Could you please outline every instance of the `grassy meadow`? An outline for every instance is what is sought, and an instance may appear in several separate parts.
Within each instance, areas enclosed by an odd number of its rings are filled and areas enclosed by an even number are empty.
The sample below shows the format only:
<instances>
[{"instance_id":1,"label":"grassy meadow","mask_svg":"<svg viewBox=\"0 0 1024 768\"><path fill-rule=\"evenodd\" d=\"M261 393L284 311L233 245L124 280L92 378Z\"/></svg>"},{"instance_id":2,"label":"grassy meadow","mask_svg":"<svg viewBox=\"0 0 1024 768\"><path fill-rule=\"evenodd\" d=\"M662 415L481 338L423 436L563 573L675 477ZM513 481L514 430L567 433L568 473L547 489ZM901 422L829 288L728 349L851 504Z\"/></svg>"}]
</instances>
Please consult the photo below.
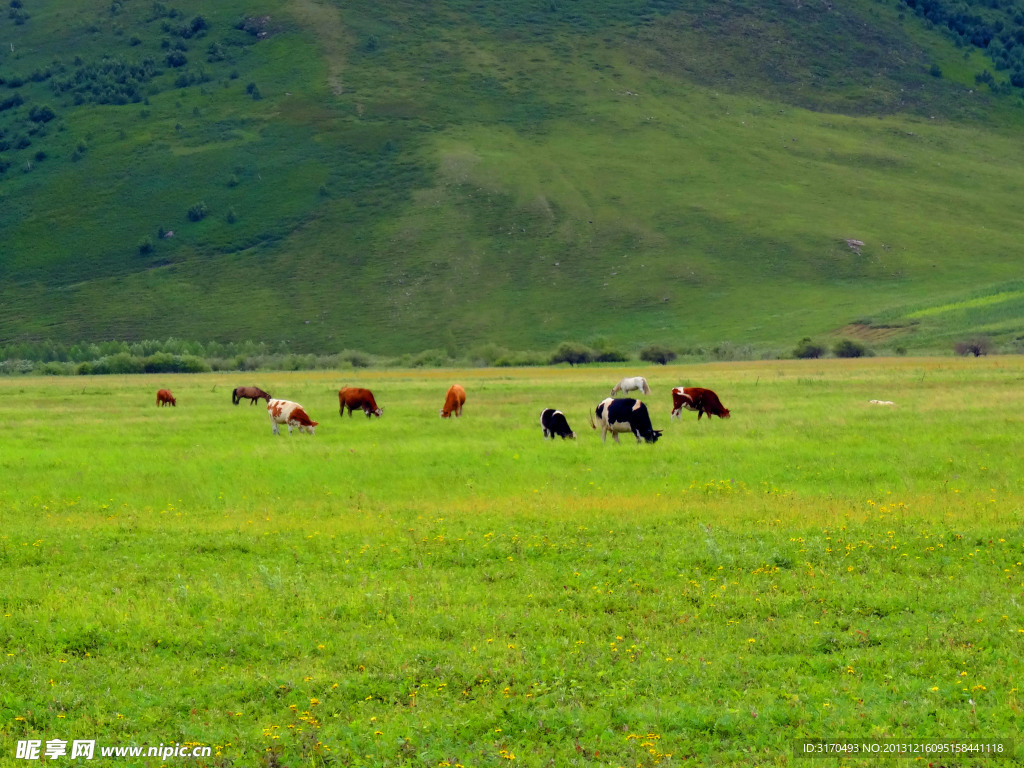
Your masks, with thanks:
<instances>
[{"instance_id":1,"label":"grassy meadow","mask_svg":"<svg viewBox=\"0 0 1024 768\"><path fill-rule=\"evenodd\" d=\"M202 744L214 748L206 766L524 766L791 765L797 737L1012 739L1020 731L1024 644L1024 496L1020 468L1024 356L971 359L781 361L642 368L537 369L307 373L0 379L0 579L0 765L14 765L18 739L97 739L97 745ZM666 431L657 445L601 443L586 417L623 374L648 375L653 425ZM297 401L320 423L316 435L273 436L263 404L231 406L230 389L245 382ZM733 412L730 420L669 419L672 385L711 386ZM382 419L338 417L336 389L355 384L372 387L385 411ZM564 410L579 439L544 442L537 417L548 406ZM444 391L456 380L468 389L463 418L439 420ZM159 387L173 389L177 408L155 407ZM797 765L880 764L806 759Z\"/></svg>"},{"instance_id":2,"label":"grassy meadow","mask_svg":"<svg viewBox=\"0 0 1024 768\"><path fill-rule=\"evenodd\" d=\"M645 344L712 346L725 342L780 353L802 338L857 333L885 351L946 352L965 335L987 332L1004 352L1021 347L1020 244L1021 91L978 86L976 75L997 70L981 50L961 47L899 3L865 0L832 3L599 0L571 3L506 0L501 4L291 0L149 3L100 0L34 0L0 17L0 339L18 341L181 338L206 342L261 340L308 354L350 349L392 355L493 343L515 350L547 349L565 340L603 339L634 353Z\"/></svg>"}]
</instances>

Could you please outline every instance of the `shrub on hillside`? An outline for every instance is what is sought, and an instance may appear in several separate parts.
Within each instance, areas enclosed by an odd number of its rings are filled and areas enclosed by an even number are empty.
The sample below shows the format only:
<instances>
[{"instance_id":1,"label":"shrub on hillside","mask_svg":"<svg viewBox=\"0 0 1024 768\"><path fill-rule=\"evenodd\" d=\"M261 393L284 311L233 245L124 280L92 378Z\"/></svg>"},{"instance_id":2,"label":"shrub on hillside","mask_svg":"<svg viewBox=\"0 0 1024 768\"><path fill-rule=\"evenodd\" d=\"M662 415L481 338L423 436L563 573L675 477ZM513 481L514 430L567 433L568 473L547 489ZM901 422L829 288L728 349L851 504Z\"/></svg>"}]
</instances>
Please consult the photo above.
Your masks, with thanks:
<instances>
[{"instance_id":1,"label":"shrub on hillside","mask_svg":"<svg viewBox=\"0 0 1024 768\"><path fill-rule=\"evenodd\" d=\"M718 344L711 349L708 353L711 358L715 360L727 361L748 360L754 358L754 351L752 346L748 345L736 345L727 341Z\"/></svg>"},{"instance_id":2,"label":"shrub on hillside","mask_svg":"<svg viewBox=\"0 0 1024 768\"><path fill-rule=\"evenodd\" d=\"M29 113L30 120L37 123L45 123L53 120L56 116L56 114L50 106L46 105L41 107L32 107Z\"/></svg>"},{"instance_id":3,"label":"shrub on hillside","mask_svg":"<svg viewBox=\"0 0 1024 768\"><path fill-rule=\"evenodd\" d=\"M74 366L70 363L54 362L46 362L35 366L33 370L34 375L58 376L70 374L73 370Z\"/></svg>"},{"instance_id":4,"label":"shrub on hillside","mask_svg":"<svg viewBox=\"0 0 1024 768\"><path fill-rule=\"evenodd\" d=\"M507 355L496 359L493 364L496 367L514 367L543 366L548 364L548 358L544 353L533 351L512 351Z\"/></svg>"},{"instance_id":5,"label":"shrub on hillside","mask_svg":"<svg viewBox=\"0 0 1024 768\"><path fill-rule=\"evenodd\" d=\"M350 365L354 368L368 368L372 366L373 362L372 356L364 352L357 350L342 350L337 356L340 363L346 363Z\"/></svg>"},{"instance_id":6,"label":"shrub on hillside","mask_svg":"<svg viewBox=\"0 0 1024 768\"><path fill-rule=\"evenodd\" d=\"M561 343L553 354L550 360L551 364L557 364L565 362L572 366L593 362L595 357L594 351L585 345L577 342L572 342L566 341Z\"/></svg>"},{"instance_id":7,"label":"shrub on hillside","mask_svg":"<svg viewBox=\"0 0 1024 768\"><path fill-rule=\"evenodd\" d=\"M412 356L405 363L411 367L443 367L451 364L452 360L448 355L447 351L443 349L428 349Z\"/></svg>"},{"instance_id":8,"label":"shrub on hillside","mask_svg":"<svg viewBox=\"0 0 1024 768\"><path fill-rule=\"evenodd\" d=\"M677 358L677 353L667 347L660 345L650 345L640 351L640 360L657 364L665 365Z\"/></svg>"},{"instance_id":9,"label":"shrub on hillside","mask_svg":"<svg viewBox=\"0 0 1024 768\"><path fill-rule=\"evenodd\" d=\"M208 208L204 201L195 204L188 209L187 216L190 221L197 222L208 216Z\"/></svg>"},{"instance_id":10,"label":"shrub on hillside","mask_svg":"<svg viewBox=\"0 0 1024 768\"><path fill-rule=\"evenodd\" d=\"M145 370L143 361L125 352L121 352L116 354L101 358L93 364L91 373L96 374L124 374L143 373Z\"/></svg>"},{"instance_id":11,"label":"shrub on hillside","mask_svg":"<svg viewBox=\"0 0 1024 768\"><path fill-rule=\"evenodd\" d=\"M281 359L278 366L280 370L295 371L314 370L316 358L311 354L288 354Z\"/></svg>"},{"instance_id":12,"label":"shrub on hillside","mask_svg":"<svg viewBox=\"0 0 1024 768\"><path fill-rule=\"evenodd\" d=\"M963 356L970 355L977 357L988 354L992 349L992 344L991 339L983 335L979 335L969 339L957 342L954 345L955 353Z\"/></svg>"},{"instance_id":13,"label":"shrub on hillside","mask_svg":"<svg viewBox=\"0 0 1024 768\"><path fill-rule=\"evenodd\" d=\"M210 366L201 358L190 355L184 355L179 358L177 362L177 372L186 373L198 373L207 372L211 370Z\"/></svg>"},{"instance_id":14,"label":"shrub on hillside","mask_svg":"<svg viewBox=\"0 0 1024 768\"><path fill-rule=\"evenodd\" d=\"M615 348L607 338L603 336L598 336L590 339L590 345L594 355L594 362L610 363L613 362L625 362L629 360L629 356L619 349Z\"/></svg>"},{"instance_id":15,"label":"shrub on hillside","mask_svg":"<svg viewBox=\"0 0 1024 768\"><path fill-rule=\"evenodd\" d=\"M188 355L174 355L164 352L159 352L141 359L146 373L192 373L209 371L210 367L203 359Z\"/></svg>"},{"instance_id":16,"label":"shrub on hillside","mask_svg":"<svg viewBox=\"0 0 1024 768\"><path fill-rule=\"evenodd\" d=\"M854 340L844 339L836 343L833 347L833 353L836 357L843 358L856 358L866 356L869 354L867 347L863 344Z\"/></svg>"},{"instance_id":17,"label":"shrub on hillside","mask_svg":"<svg viewBox=\"0 0 1024 768\"><path fill-rule=\"evenodd\" d=\"M630 359L626 354L619 350L609 348L597 353L595 357L595 362L600 362L604 363L613 362L626 362Z\"/></svg>"},{"instance_id":18,"label":"shrub on hillside","mask_svg":"<svg viewBox=\"0 0 1024 768\"><path fill-rule=\"evenodd\" d=\"M825 353L825 347L812 341L810 337L804 337L797 345L793 352L793 357L799 359L816 359L822 357Z\"/></svg>"},{"instance_id":19,"label":"shrub on hillside","mask_svg":"<svg viewBox=\"0 0 1024 768\"><path fill-rule=\"evenodd\" d=\"M498 360L506 358L510 356L510 351L506 348L492 342L473 346L469 351L470 360L476 365L483 366L495 366Z\"/></svg>"}]
</instances>

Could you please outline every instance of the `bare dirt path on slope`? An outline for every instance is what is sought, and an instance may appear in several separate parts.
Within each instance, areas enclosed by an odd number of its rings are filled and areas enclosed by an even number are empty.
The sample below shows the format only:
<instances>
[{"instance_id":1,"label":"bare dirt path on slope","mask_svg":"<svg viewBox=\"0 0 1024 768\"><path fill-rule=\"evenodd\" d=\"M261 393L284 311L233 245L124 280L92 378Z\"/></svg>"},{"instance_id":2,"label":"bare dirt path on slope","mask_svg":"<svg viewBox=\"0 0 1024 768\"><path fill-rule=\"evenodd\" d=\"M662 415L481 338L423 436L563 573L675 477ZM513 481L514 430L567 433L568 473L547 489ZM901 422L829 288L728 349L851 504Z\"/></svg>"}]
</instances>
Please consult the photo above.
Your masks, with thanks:
<instances>
[{"instance_id":1,"label":"bare dirt path on slope","mask_svg":"<svg viewBox=\"0 0 1024 768\"><path fill-rule=\"evenodd\" d=\"M344 53L346 42L346 30L342 22L339 9L329 0L292 0L289 6L289 10L298 22L308 29L320 44L328 67L328 85L335 96L344 93L343 75L345 63Z\"/></svg>"}]
</instances>

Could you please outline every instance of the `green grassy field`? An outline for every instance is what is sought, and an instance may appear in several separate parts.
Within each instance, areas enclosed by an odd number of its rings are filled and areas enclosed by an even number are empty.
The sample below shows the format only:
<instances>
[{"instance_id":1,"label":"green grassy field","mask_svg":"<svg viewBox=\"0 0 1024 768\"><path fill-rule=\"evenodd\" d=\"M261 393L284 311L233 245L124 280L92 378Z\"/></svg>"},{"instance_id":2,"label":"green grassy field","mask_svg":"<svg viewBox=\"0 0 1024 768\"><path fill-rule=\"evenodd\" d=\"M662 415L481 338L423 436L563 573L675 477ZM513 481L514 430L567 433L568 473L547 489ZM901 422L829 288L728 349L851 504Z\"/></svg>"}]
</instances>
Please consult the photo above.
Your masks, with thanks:
<instances>
[{"instance_id":1,"label":"green grassy field","mask_svg":"<svg viewBox=\"0 0 1024 768\"><path fill-rule=\"evenodd\" d=\"M0 379L0 579L0 765L14 765L18 740L95 739L99 746L195 744L212 747L200 766L525 766L792 765L796 738L1011 739L1020 731L1024 644L1024 493L1020 470L1022 357L776 362L671 367L370 372L359 377L325 373ZM586 416L623 374L648 375L653 425L666 431L657 445L601 443ZM320 424L315 435L272 436L264 407L230 404L230 389L244 382L299 401ZM733 414L730 420L669 419L672 385L713 387ZM338 417L336 389L355 384L372 387L385 411L382 419ZM544 406L563 409L580 438L544 442L537 417ZM439 420L444 391L456 380L468 389L463 418ZM885 762L808 759L797 765L879 765ZM173 389L178 407L156 408L158 387ZM115 764L158 765L159 759L120 759Z\"/></svg>"}]
</instances>

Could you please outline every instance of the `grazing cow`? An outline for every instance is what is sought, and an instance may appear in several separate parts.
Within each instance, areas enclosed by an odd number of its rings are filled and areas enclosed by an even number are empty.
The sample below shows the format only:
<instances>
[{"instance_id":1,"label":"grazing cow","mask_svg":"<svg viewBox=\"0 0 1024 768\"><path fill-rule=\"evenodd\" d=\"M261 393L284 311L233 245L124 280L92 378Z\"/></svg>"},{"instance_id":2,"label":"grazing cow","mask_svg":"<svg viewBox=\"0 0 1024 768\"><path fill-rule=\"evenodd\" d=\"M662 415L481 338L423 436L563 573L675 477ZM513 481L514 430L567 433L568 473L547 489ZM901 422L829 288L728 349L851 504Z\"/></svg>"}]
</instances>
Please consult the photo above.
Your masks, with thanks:
<instances>
[{"instance_id":1,"label":"grazing cow","mask_svg":"<svg viewBox=\"0 0 1024 768\"><path fill-rule=\"evenodd\" d=\"M549 408L542 411L540 421L545 439L560 436L563 440L567 438L576 439L576 433L572 431L568 424L567 419L561 411Z\"/></svg>"},{"instance_id":2,"label":"grazing cow","mask_svg":"<svg viewBox=\"0 0 1024 768\"><path fill-rule=\"evenodd\" d=\"M156 404L161 407L168 404L172 406L176 407L176 400L170 391L166 389L161 389L157 391Z\"/></svg>"},{"instance_id":3,"label":"grazing cow","mask_svg":"<svg viewBox=\"0 0 1024 768\"><path fill-rule=\"evenodd\" d=\"M353 410L358 409L362 410L368 419L374 416L381 417L383 409L376 404L373 394L369 389L348 387L339 390L339 415L343 415L347 407L350 418Z\"/></svg>"},{"instance_id":4,"label":"grazing cow","mask_svg":"<svg viewBox=\"0 0 1024 768\"><path fill-rule=\"evenodd\" d=\"M250 399L253 406L259 399L264 399L269 403L271 398L270 394L255 386L244 386L233 389L232 400L233 404L238 405L241 399Z\"/></svg>"},{"instance_id":5,"label":"grazing cow","mask_svg":"<svg viewBox=\"0 0 1024 768\"><path fill-rule=\"evenodd\" d=\"M461 416L462 411L466 398L466 394L464 389L461 385L455 384L450 387L446 395L445 403L440 412L441 418L448 418L453 414L457 417Z\"/></svg>"},{"instance_id":6,"label":"grazing cow","mask_svg":"<svg viewBox=\"0 0 1024 768\"><path fill-rule=\"evenodd\" d=\"M711 390L697 387L677 387L672 389L673 403L673 409L671 413L673 418L680 418L682 408L698 412L698 422L705 413L709 415L709 420L712 415L722 418L730 418L730 411L723 406L716 393Z\"/></svg>"},{"instance_id":7,"label":"grazing cow","mask_svg":"<svg viewBox=\"0 0 1024 768\"><path fill-rule=\"evenodd\" d=\"M641 376L623 378L611 391L611 396L614 396L621 391L624 395L628 392L637 390L641 391L645 394L650 394L650 389L647 380Z\"/></svg>"},{"instance_id":8,"label":"grazing cow","mask_svg":"<svg viewBox=\"0 0 1024 768\"><path fill-rule=\"evenodd\" d=\"M602 401L594 411L602 431L601 437L603 443L608 432L612 433L614 441L619 443L618 432L632 432L636 437L638 443L642 441L655 443L662 434L662 430L654 430L646 407L642 402L629 398L616 399L609 397ZM590 416L592 428L597 429L593 416Z\"/></svg>"},{"instance_id":9,"label":"grazing cow","mask_svg":"<svg viewBox=\"0 0 1024 768\"><path fill-rule=\"evenodd\" d=\"M300 404L290 401L272 398L268 403L267 408L274 434L279 435L278 424L286 424L290 435L293 427L297 427L300 432L307 432L311 435L315 435L315 428L319 423L311 420Z\"/></svg>"}]
</instances>

